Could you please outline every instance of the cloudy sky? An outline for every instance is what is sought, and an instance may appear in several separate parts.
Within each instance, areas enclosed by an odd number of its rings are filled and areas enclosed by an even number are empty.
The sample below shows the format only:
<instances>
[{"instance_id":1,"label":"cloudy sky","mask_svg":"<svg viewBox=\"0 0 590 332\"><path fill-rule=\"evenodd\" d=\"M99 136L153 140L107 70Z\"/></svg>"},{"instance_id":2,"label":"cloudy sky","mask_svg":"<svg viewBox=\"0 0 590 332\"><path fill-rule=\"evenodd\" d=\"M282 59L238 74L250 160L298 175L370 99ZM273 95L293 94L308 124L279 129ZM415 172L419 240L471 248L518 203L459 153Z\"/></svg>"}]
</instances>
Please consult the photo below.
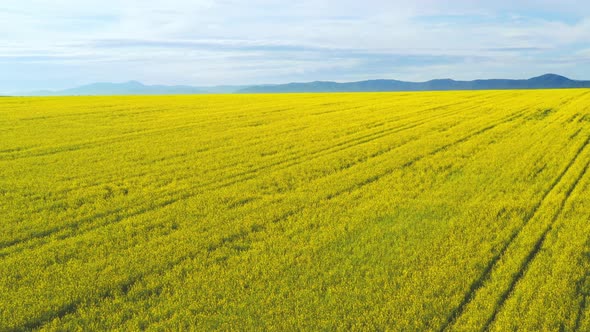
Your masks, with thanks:
<instances>
[{"instance_id":1,"label":"cloudy sky","mask_svg":"<svg viewBox=\"0 0 590 332\"><path fill-rule=\"evenodd\" d=\"M138 80L150 84L186 84L200 86L231 84L255 84L321 80L350 81L377 78L387 78L418 81L436 78L472 79L479 78L527 78L550 72L578 79L590 79L590 1L508 0L483 1L475 0L363 0L301 0L297 1L257 0L1 0L0 5L0 92L66 88L93 82Z\"/></svg>"}]
</instances>

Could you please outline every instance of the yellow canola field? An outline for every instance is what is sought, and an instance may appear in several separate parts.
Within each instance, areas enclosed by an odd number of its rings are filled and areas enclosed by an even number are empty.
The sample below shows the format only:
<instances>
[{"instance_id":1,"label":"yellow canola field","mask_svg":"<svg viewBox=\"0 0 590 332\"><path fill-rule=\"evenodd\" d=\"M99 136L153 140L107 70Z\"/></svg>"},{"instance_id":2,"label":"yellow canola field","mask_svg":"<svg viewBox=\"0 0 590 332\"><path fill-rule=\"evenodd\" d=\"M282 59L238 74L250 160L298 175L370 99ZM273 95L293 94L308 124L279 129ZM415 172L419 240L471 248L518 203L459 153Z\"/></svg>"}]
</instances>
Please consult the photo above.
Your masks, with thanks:
<instances>
[{"instance_id":1,"label":"yellow canola field","mask_svg":"<svg viewBox=\"0 0 590 332\"><path fill-rule=\"evenodd\" d=\"M503 91L325 94L0 98L0 330L232 330L431 330L435 331L512 330L590 330L590 146L590 90L533 90Z\"/></svg>"}]
</instances>

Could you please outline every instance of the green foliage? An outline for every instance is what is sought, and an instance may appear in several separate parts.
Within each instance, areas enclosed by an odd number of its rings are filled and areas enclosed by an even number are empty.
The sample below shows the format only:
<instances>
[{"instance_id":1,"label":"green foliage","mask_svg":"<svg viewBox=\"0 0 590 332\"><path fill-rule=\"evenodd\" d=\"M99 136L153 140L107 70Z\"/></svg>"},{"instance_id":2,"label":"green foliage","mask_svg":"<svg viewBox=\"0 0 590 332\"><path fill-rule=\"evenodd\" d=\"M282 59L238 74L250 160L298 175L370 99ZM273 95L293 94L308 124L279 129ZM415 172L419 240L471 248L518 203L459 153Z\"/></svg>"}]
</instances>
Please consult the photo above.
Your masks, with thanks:
<instances>
[{"instance_id":1,"label":"green foliage","mask_svg":"<svg viewBox=\"0 0 590 332\"><path fill-rule=\"evenodd\" d=\"M590 97L585 90L335 94L230 95L151 97L1 98L0 110L0 330L127 330L148 329L171 330L484 330L590 330L590 249L589 196L590 129L582 119L590 118Z\"/></svg>"}]
</instances>

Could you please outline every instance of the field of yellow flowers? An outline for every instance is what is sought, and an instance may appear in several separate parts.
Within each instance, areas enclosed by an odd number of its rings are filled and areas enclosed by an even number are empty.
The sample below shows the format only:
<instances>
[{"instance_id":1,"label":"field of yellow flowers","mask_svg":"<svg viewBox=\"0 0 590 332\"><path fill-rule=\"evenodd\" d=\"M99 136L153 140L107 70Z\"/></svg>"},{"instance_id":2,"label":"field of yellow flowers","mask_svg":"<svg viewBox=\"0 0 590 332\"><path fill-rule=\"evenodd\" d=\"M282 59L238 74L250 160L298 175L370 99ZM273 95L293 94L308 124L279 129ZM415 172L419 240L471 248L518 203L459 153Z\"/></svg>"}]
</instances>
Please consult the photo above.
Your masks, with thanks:
<instances>
[{"instance_id":1,"label":"field of yellow flowers","mask_svg":"<svg viewBox=\"0 0 590 332\"><path fill-rule=\"evenodd\" d=\"M126 330L149 329L174 330L451 330L590 330L590 90L533 90L515 91L251 95L0 98L0 330Z\"/></svg>"}]
</instances>

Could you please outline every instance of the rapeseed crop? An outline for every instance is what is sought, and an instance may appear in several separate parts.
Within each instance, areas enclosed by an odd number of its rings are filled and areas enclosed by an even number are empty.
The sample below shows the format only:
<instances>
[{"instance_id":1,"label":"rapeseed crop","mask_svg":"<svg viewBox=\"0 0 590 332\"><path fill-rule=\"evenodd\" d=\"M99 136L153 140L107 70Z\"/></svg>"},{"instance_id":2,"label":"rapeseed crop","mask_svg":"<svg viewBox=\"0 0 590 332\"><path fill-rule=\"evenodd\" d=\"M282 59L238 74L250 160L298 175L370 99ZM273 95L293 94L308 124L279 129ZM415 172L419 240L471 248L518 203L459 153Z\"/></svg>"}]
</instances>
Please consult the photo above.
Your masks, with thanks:
<instances>
[{"instance_id":1,"label":"rapeseed crop","mask_svg":"<svg viewBox=\"0 0 590 332\"><path fill-rule=\"evenodd\" d=\"M110 329L289 330L590 330L590 255L590 195L590 92L571 90L323 94L93 97L1 98L0 107L0 330L106 330Z\"/></svg>"}]
</instances>

